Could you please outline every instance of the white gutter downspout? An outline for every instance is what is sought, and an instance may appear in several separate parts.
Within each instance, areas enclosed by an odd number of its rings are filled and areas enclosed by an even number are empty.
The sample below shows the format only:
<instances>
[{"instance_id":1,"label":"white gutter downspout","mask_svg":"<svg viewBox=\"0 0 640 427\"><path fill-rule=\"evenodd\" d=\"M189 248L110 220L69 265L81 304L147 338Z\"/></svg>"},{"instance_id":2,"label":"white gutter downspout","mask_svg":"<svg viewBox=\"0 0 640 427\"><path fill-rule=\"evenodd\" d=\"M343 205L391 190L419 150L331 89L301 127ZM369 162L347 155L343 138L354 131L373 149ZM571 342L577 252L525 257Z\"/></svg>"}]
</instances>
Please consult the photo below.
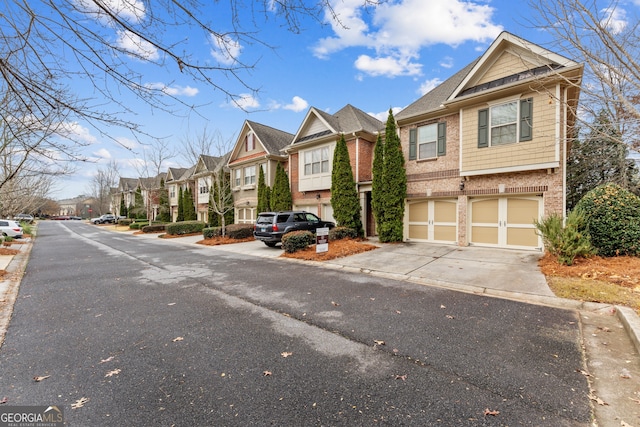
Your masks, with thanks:
<instances>
[{"instance_id":1,"label":"white gutter downspout","mask_svg":"<svg viewBox=\"0 0 640 427\"><path fill-rule=\"evenodd\" d=\"M357 137L355 131L351 134L356 138L355 141L355 163L356 161L355 170L355 178L356 186L359 181L360 183L359 174L359 137Z\"/></svg>"},{"instance_id":2,"label":"white gutter downspout","mask_svg":"<svg viewBox=\"0 0 640 427\"><path fill-rule=\"evenodd\" d=\"M562 138L563 152L562 178L563 182L562 207L562 217L566 219L566 215L567 183L567 167L568 163L567 158L567 128L568 124L567 120L568 116L568 109L567 105L568 99L568 87L564 87L564 102L562 105L562 113L564 121L564 126L562 126L563 132ZM560 88L558 85L558 96L560 93Z\"/></svg>"}]
</instances>

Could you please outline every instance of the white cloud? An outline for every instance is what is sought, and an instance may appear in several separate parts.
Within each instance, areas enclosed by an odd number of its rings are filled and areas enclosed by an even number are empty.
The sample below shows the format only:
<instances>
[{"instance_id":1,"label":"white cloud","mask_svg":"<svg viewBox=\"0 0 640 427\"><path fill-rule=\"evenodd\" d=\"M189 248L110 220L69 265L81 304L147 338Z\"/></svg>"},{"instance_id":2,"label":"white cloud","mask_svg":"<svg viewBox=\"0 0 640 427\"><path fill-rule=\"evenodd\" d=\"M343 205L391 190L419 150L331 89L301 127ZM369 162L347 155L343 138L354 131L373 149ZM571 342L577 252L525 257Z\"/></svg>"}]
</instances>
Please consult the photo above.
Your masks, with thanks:
<instances>
[{"instance_id":1,"label":"white cloud","mask_svg":"<svg viewBox=\"0 0 640 427\"><path fill-rule=\"evenodd\" d=\"M223 35L211 34L210 38L211 40L211 48L210 53L220 64L227 65L231 65L235 62L237 62L243 48L243 47L238 41L233 39L227 35Z\"/></svg>"},{"instance_id":2,"label":"white cloud","mask_svg":"<svg viewBox=\"0 0 640 427\"><path fill-rule=\"evenodd\" d=\"M448 56L447 56L440 61L439 65L444 68L446 68L448 69L453 67L453 58Z\"/></svg>"},{"instance_id":3,"label":"white cloud","mask_svg":"<svg viewBox=\"0 0 640 427\"><path fill-rule=\"evenodd\" d=\"M298 96L294 96L291 103L283 106L282 108L286 110L290 110L296 112L298 112L303 111L307 109L309 105L307 101L302 98Z\"/></svg>"},{"instance_id":4,"label":"white cloud","mask_svg":"<svg viewBox=\"0 0 640 427\"><path fill-rule=\"evenodd\" d=\"M384 57L373 58L367 55L360 55L356 60L354 64L357 69L366 73L372 76L379 76L381 75L391 77L403 75L420 75L422 65L410 62L408 58L395 58L390 56Z\"/></svg>"},{"instance_id":5,"label":"white cloud","mask_svg":"<svg viewBox=\"0 0 640 427\"><path fill-rule=\"evenodd\" d=\"M386 122L388 118L388 110L385 110L385 111L377 113L370 113L372 112L366 113L374 117L384 123L386 123ZM404 107L392 107L391 109L394 116L401 111Z\"/></svg>"},{"instance_id":6,"label":"white cloud","mask_svg":"<svg viewBox=\"0 0 640 427\"><path fill-rule=\"evenodd\" d=\"M76 122L65 122L58 128L56 133L62 137L72 140L87 144L92 144L97 142L96 137L92 135L89 129L83 126Z\"/></svg>"},{"instance_id":7,"label":"white cloud","mask_svg":"<svg viewBox=\"0 0 640 427\"><path fill-rule=\"evenodd\" d=\"M253 96L249 94L240 94L239 97L234 99L231 103L234 107L244 110L254 109L260 107L259 101Z\"/></svg>"},{"instance_id":8,"label":"white cloud","mask_svg":"<svg viewBox=\"0 0 640 427\"><path fill-rule=\"evenodd\" d=\"M612 33L615 34L620 34L626 27L628 23L625 10L613 7L615 8L606 8L602 10L602 11L605 16L600 23Z\"/></svg>"},{"instance_id":9,"label":"white cloud","mask_svg":"<svg viewBox=\"0 0 640 427\"><path fill-rule=\"evenodd\" d=\"M145 87L155 90L159 90L170 96L185 96L190 97L194 96L198 94L199 90L190 86L183 87L178 85L174 86L168 86L163 83L156 82L146 84Z\"/></svg>"},{"instance_id":10,"label":"white cloud","mask_svg":"<svg viewBox=\"0 0 640 427\"><path fill-rule=\"evenodd\" d=\"M133 150L138 147L139 144L134 140L124 137L117 137L115 138L116 142L126 149L131 150Z\"/></svg>"},{"instance_id":11,"label":"white cloud","mask_svg":"<svg viewBox=\"0 0 640 427\"><path fill-rule=\"evenodd\" d=\"M95 15L100 21L111 21L110 16L102 9L106 9L112 14L129 22L140 22L144 19L146 12L144 2L137 0L102 0L100 8L94 0L75 0L75 3L80 11L89 15Z\"/></svg>"},{"instance_id":12,"label":"white cloud","mask_svg":"<svg viewBox=\"0 0 640 427\"><path fill-rule=\"evenodd\" d=\"M429 92L442 83L442 80L438 78L435 78L427 80L425 82L421 84L418 90L419 95L423 95Z\"/></svg>"},{"instance_id":13,"label":"white cloud","mask_svg":"<svg viewBox=\"0 0 640 427\"><path fill-rule=\"evenodd\" d=\"M320 39L313 49L316 57L326 58L333 53L351 47L364 47L376 51L375 55L361 55L356 62L356 68L372 75L414 75L419 72L419 65L415 63L422 48L438 44L456 46L468 41L483 42L494 39L502 30L501 26L492 23L493 8L489 5L459 0L401 0L394 2L384 2L374 8L367 8L367 12L363 13L364 8L362 0L333 0L332 3L339 22L335 22L328 14L325 19L330 20L335 36ZM367 21L362 16L372 16Z\"/></svg>"},{"instance_id":14,"label":"white cloud","mask_svg":"<svg viewBox=\"0 0 640 427\"><path fill-rule=\"evenodd\" d=\"M128 31L118 31L117 46L134 57L139 59L153 61L159 58L158 50L150 43L142 39L137 35Z\"/></svg>"},{"instance_id":15,"label":"white cloud","mask_svg":"<svg viewBox=\"0 0 640 427\"><path fill-rule=\"evenodd\" d=\"M104 148L102 148L92 153L92 155L100 159L111 159L112 157L111 153L106 149Z\"/></svg>"}]
</instances>

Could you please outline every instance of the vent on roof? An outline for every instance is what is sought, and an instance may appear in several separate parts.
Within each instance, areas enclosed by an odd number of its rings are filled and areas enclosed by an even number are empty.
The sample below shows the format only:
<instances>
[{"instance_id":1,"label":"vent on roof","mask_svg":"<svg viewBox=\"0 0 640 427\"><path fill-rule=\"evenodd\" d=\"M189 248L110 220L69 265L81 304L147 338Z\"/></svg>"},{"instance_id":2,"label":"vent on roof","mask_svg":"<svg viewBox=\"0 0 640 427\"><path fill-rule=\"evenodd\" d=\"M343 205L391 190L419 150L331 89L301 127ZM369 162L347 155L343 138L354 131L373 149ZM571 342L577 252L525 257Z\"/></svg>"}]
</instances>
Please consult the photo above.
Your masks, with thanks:
<instances>
[{"instance_id":1,"label":"vent on roof","mask_svg":"<svg viewBox=\"0 0 640 427\"><path fill-rule=\"evenodd\" d=\"M295 141L295 143L303 142L323 136L328 135L332 133L329 129L324 131L302 137Z\"/></svg>"},{"instance_id":2,"label":"vent on roof","mask_svg":"<svg viewBox=\"0 0 640 427\"><path fill-rule=\"evenodd\" d=\"M556 70L563 67L563 66L556 64L552 65L546 65L514 74L466 89L460 93L457 97L461 97L467 95L480 92L491 89L536 76L539 76L548 73L549 71Z\"/></svg>"}]
</instances>

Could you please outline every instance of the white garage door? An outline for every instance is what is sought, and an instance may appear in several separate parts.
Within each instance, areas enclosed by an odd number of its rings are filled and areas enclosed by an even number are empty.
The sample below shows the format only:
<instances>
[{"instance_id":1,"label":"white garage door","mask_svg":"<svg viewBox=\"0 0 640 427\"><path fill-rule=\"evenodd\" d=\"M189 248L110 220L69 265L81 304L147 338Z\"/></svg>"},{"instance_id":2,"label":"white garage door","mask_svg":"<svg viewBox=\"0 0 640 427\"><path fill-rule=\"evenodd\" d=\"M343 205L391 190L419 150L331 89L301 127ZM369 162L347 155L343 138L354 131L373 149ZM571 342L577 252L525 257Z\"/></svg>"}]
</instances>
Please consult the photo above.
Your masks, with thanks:
<instances>
[{"instance_id":1,"label":"white garage door","mask_svg":"<svg viewBox=\"0 0 640 427\"><path fill-rule=\"evenodd\" d=\"M449 243L457 243L457 199L444 199L442 200L426 200L411 202L408 203L408 229L406 233L408 240Z\"/></svg>"},{"instance_id":2,"label":"white garage door","mask_svg":"<svg viewBox=\"0 0 640 427\"><path fill-rule=\"evenodd\" d=\"M542 198L538 196L515 196L507 197L472 199L469 204L470 232L469 243L478 245L527 249L541 249L542 245L541 239L536 233L534 222L542 216Z\"/></svg>"}]
</instances>

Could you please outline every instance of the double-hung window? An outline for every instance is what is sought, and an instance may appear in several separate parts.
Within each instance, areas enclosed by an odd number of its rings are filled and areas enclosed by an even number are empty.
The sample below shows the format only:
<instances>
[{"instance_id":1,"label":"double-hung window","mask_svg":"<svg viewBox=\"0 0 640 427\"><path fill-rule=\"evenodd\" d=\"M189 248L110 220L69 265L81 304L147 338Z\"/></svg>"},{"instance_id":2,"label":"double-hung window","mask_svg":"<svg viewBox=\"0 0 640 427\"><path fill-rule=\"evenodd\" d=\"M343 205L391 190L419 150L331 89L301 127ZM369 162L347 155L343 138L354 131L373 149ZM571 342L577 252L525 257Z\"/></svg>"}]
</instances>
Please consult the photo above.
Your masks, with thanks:
<instances>
[{"instance_id":1,"label":"double-hung window","mask_svg":"<svg viewBox=\"0 0 640 427\"><path fill-rule=\"evenodd\" d=\"M433 159L446 154L446 122L440 122L422 126L416 128L410 129L409 139L409 160Z\"/></svg>"},{"instance_id":2,"label":"double-hung window","mask_svg":"<svg viewBox=\"0 0 640 427\"><path fill-rule=\"evenodd\" d=\"M528 141L532 139L532 98L527 99L516 100L494 105L489 108L478 111L478 148L511 144L522 141Z\"/></svg>"},{"instance_id":3,"label":"double-hung window","mask_svg":"<svg viewBox=\"0 0 640 427\"><path fill-rule=\"evenodd\" d=\"M255 184L256 178L256 168L254 164L253 166L245 167L244 170L244 185L248 185Z\"/></svg>"},{"instance_id":4,"label":"double-hung window","mask_svg":"<svg viewBox=\"0 0 640 427\"><path fill-rule=\"evenodd\" d=\"M234 172L234 187L240 187L241 183L241 178L242 170L240 169L235 169Z\"/></svg>"},{"instance_id":5,"label":"double-hung window","mask_svg":"<svg viewBox=\"0 0 640 427\"><path fill-rule=\"evenodd\" d=\"M329 172L329 147L322 147L317 149L306 151L304 153L304 175L311 175L325 173Z\"/></svg>"}]
</instances>

